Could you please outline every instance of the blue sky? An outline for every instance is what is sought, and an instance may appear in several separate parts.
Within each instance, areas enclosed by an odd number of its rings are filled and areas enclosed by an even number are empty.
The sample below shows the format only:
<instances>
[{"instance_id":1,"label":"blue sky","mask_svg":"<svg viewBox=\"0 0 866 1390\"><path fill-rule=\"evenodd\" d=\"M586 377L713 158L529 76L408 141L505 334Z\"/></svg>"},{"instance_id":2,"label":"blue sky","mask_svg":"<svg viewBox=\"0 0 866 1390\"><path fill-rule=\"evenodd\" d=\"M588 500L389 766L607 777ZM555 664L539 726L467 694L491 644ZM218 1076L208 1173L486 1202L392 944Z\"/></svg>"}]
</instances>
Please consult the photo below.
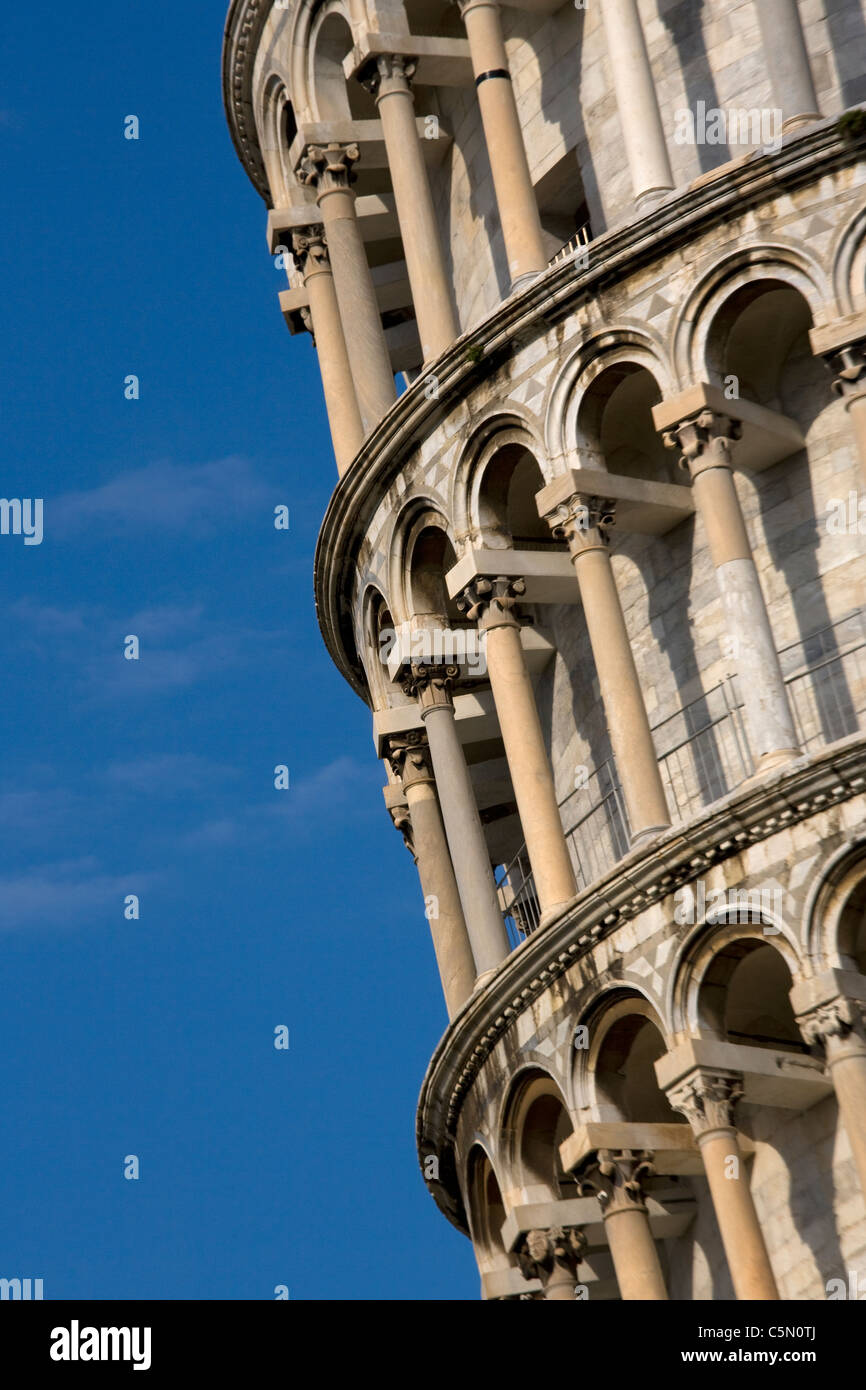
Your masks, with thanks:
<instances>
[{"instance_id":1,"label":"blue sky","mask_svg":"<svg viewBox=\"0 0 866 1390\"><path fill-rule=\"evenodd\" d=\"M2 1049L0 1277L43 1277L46 1298L270 1298L279 1283L295 1298L477 1298L478 1280L470 1247L439 1214L424 1187L414 1154L414 1111L421 1078L446 1019L415 870L384 809L368 713L330 663L315 624L311 569L317 530L336 476L311 341L288 336L276 300L285 278L265 253L265 209L236 159L221 108L220 56L225 0L59 6L38 1L5 14L0 130L4 151L3 497L44 497L44 542L0 535L4 633L0 778L0 1045ZM290 507L290 531L273 529L273 507ZM273 768L288 764L291 790L274 790ZM125 895L140 895L140 921L124 919ZM140 637L140 661L124 660L124 637ZM123 139L126 115L140 117L140 140ZM289 1052L274 1050L274 1027L290 1028ZM139 1156L140 1180L123 1178L125 1155ZM124 399L127 375L140 377L140 400Z\"/></svg>"}]
</instances>

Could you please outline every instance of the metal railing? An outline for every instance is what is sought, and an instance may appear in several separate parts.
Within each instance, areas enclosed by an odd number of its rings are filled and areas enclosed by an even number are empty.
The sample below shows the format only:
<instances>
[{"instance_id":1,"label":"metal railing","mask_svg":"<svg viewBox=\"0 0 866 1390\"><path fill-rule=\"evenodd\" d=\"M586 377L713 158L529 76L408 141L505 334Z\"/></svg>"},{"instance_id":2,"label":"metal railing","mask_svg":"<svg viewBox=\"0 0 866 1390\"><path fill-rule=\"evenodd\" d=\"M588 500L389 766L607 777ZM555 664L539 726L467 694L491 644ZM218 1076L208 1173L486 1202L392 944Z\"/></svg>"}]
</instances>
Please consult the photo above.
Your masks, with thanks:
<instances>
[{"instance_id":1,"label":"metal railing","mask_svg":"<svg viewBox=\"0 0 866 1390\"><path fill-rule=\"evenodd\" d=\"M736 679L731 676L653 727L652 732L673 823L686 821L743 783L755 770ZM801 748L805 753L866 728L866 608L779 650L779 658ZM579 890L603 877L629 850L630 830L623 794L612 758L607 760L559 805ZM514 859L497 871L500 901L513 947L538 927L540 911L526 848L523 844Z\"/></svg>"},{"instance_id":2,"label":"metal railing","mask_svg":"<svg viewBox=\"0 0 866 1390\"><path fill-rule=\"evenodd\" d=\"M574 235L553 255L548 264L553 265L565 260L587 247L592 239L591 224L587 221L580 225Z\"/></svg>"}]
</instances>

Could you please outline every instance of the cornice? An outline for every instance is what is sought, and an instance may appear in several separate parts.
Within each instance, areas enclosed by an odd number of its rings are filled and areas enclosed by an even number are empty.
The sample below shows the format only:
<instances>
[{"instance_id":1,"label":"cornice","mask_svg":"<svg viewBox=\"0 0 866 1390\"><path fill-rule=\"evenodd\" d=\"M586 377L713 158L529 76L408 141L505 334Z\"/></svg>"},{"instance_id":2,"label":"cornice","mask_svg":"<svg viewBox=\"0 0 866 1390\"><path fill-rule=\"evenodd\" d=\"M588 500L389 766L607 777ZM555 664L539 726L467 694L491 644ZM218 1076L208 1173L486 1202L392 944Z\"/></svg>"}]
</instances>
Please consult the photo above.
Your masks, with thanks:
<instances>
[{"instance_id":1,"label":"cornice","mask_svg":"<svg viewBox=\"0 0 866 1390\"><path fill-rule=\"evenodd\" d=\"M225 24L222 52L222 77L223 101L230 132L236 151L254 186L270 209L272 202L256 133L252 101L252 77L259 39L275 0L231 0Z\"/></svg>"},{"instance_id":2,"label":"cornice","mask_svg":"<svg viewBox=\"0 0 866 1390\"><path fill-rule=\"evenodd\" d=\"M711 805L697 818L622 860L603 878L587 887L561 916L535 932L503 962L496 975L479 995L474 995L452 1021L432 1056L420 1093L416 1125L416 1139L421 1167L429 1154L439 1157L440 1183L427 1183L443 1213L462 1231L469 1233L456 1178L454 1144L460 1109L483 1064L515 1018L600 941L655 902L724 860L788 827L866 791L866 736L858 733L809 758L800 759Z\"/></svg>"},{"instance_id":3,"label":"cornice","mask_svg":"<svg viewBox=\"0 0 866 1390\"><path fill-rule=\"evenodd\" d=\"M611 230L593 241L589 268L577 274L570 260L554 264L527 288L503 301L485 320L453 342L406 390L376 426L334 489L320 530L315 559L314 579L317 613L323 638L334 663L361 698L368 699L363 671L356 652L348 601L359 549L375 509L405 463L406 454L433 431L444 416L469 395L480 373L489 373L510 354L516 335L524 342L533 331L540 334L615 281L677 249L710 226L792 188L808 183L862 157L863 141L854 144L839 137L836 118L791 134L778 152L745 157L679 191L646 216ZM479 362L467 360L466 347L470 344L483 350ZM436 395L424 393L431 374L439 381Z\"/></svg>"}]
</instances>

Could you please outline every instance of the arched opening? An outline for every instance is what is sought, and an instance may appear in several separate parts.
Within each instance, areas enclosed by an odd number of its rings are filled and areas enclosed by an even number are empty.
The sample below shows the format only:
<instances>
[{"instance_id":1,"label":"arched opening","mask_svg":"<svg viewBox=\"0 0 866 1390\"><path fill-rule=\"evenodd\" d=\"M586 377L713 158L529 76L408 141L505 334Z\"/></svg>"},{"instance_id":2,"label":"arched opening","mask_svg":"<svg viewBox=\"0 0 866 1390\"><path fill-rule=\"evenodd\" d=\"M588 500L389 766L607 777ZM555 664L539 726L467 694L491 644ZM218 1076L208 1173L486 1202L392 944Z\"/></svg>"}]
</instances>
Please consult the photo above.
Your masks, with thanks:
<instances>
[{"instance_id":1,"label":"arched opening","mask_svg":"<svg viewBox=\"0 0 866 1390\"><path fill-rule=\"evenodd\" d=\"M667 450L653 423L652 408L661 401L661 392L651 372L637 363L623 362L606 367L592 382L582 399L578 413L578 446L585 466L601 468L618 475L660 482L683 483L671 451Z\"/></svg>"},{"instance_id":2,"label":"arched opening","mask_svg":"<svg viewBox=\"0 0 866 1390\"><path fill-rule=\"evenodd\" d=\"M562 548L561 543L553 539L547 523L539 516L535 498L544 485L544 478L536 458L523 444L516 442L503 445L485 465L478 481L475 508L484 545L520 549Z\"/></svg>"},{"instance_id":3,"label":"arched opening","mask_svg":"<svg viewBox=\"0 0 866 1390\"><path fill-rule=\"evenodd\" d=\"M743 937L727 943L714 957L702 981L698 996L698 1012L702 1028L719 1038L732 1043L803 1053L809 1050L800 1033L789 998L792 983L790 970L782 954L773 945L754 937Z\"/></svg>"},{"instance_id":4,"label":"arched opening","mask_svg":"<svg viewBox=\"0 0 866 1390\"><path fill-rule=\"evenodd\" d=\"M561 1094L552 1079L543 1072L532 1072L521 1076L508 1111L509 1118L505 1126L512 1150L515 1177L527 1202L557 1200L577 1196L577 1185L572 1176L564 1171L559 1154L560 1146L572 1131L573 1127Z\"/></svg>"},{"instance_id":5,"label":"arched opening","mask_svg":"<svg viewBox=\"0 0 866 1390\"><path fill-rule=\"evenodd\" d=\"M667 1051L664 1039L657 1025L643 1012L623 1012L604 1033L594 1064L596 1102L604 1118L639 1123L686 1123L683 1116L673 1110L657 1081L654 1065Z\"/></svg>"},{"instance_id":6,"label":"arched opening","mask_svg":"<svg viewBox=\"0 0 866 1390\"><path fill-rule=\"evenodd\" d=\"M505 1209L498 1181L489 1157L480 1146L476 1146L470 1154L467 1167L468 1210L473 1241L481 1268L503 1263L505 1254L501 1233L505 1217Z\"/></svg>"},{"instance_id":7,"label":"arched opening","mask_svg":"<svg viewBox=\"0 0 866 1390\"><path fill-rule=\"evenodd\" d=\"M311 44L312 66L312 88L318 120L324 122L356 119L377 120L377 111L373 97L356 81L347 82L343 66L344 59L352 52L353 42L350 27L342 14L334 9L325 14L316 27Z\"/></svg>"},{"instance_id":8,"label":"arched opening","mask_svg":"<svg viewBox=\"0 0 866 1390\"><path fill-rule=\"evenodd\" d=\"M742 286L729 297L714 318L708 341L707 352L709 366L740 398L786 413L786 397L801 394L800 380L803 370L810 372L816 369L808 337L813 315L800 291L780 280L768 279Z\"/></svg>"},{"instance_id":9,"label":"arched opening","mask_svg":"<svg viewBox=\"0 0 866 1390\"><path fill-rule=\"evenodd\" d=\"M429 626L470 626L454 600L448 596L444 575L457 563L454 550L444 530L434 525L427 525L419 532L412 547L410 565L409 597L412 616Z\"/></svg>"},{"instance_id":10,"label":"arched opening","mask_svg":"<svg viewBox=\"0 0 866 1390\"><path fill-rule=\"evenodd\" d=\"M866 975L866 876L864 876L848 895L840 912L838 926L838 952L847 965L862 974Z\"/></svg>"}]
</instances>

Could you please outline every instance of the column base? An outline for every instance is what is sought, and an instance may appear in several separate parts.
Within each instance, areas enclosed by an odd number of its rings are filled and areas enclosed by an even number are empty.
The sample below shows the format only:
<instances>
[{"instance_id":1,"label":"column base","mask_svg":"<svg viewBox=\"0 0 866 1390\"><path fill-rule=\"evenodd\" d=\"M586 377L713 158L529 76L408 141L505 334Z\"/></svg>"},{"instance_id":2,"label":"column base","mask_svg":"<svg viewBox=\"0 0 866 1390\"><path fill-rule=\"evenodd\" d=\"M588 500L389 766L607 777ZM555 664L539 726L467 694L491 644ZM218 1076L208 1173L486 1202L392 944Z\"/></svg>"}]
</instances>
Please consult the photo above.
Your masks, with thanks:
<instances>
[{"instance_id":1,"label":"column base","mask_svg":"<svg viewBox=\"0 0 866 1390\"><path fill-rule=\"evenodd\" d=\"M813 123L823 120L825 118L818 112L796 114L789 117L784 120L781 127L781 132L783 136Z\"/></svg>"},{"instance_id":2,"label":"column base","mask_svg":"<svg viewBox=\"0 0 866 1390\"><path fill-rule=\"evenodd\" d=\"M546 909L541 915L539 921L539 929L544 927L554 920L562 915L574 902L576 898L572 898L556 904Z\"/></svg>"},{"instance_id":3,"label":"column base","mask_svg":"<svg viewBox=\"0 0 866 1390\"><path fill-rule=\"evenodd\" d=\"M651 826L646 828L631 836L630 841L630 849L634 849L643 847L656 838L671 828L669 823L664 823L656 826Z\"/></svg>"},{"instance_id":4,"label":"column base","mask_svg":"<svg viewBox=\"0 0 866 1390\"><path fill-rule=\"evenodd\" d=\"M509 293L509 297L528 287L544 274L543 270L524 273L511 282Z\"/></svg>"},{"instance_id":5,"label":"column base","mask_svg":"<svg viewBox=\"0 0 866 1390\"><path fill-rule=\"evenodd\" d=\"M746 779L747 784L760 777L768 772L786 764L791 761L802 756L801 749L793 748L774 750L761 756L757 763L755 771L750 778Z\"/></svg>"},{"instance_id":6,"label":"column base","mask_svg":"<svg viewBox=\"0 0 866 1390\"><path fill-rule=\"evenodd\" d=\"M494 967L477 976L472 990L473 995L484 989L486 986L497 973L498 967Z\"/></svg>"},{"instance_id":7,"label":"column base","mask_svg":"<svg viewBox=\"0 0 866 1390\"><path fill-rule=\"evenodd\" d=\"M644 191L634 199L636 210L642 214L650 211L674 191L672 187L666 186L658 186Z\"/></svg>"}]
</instances>

